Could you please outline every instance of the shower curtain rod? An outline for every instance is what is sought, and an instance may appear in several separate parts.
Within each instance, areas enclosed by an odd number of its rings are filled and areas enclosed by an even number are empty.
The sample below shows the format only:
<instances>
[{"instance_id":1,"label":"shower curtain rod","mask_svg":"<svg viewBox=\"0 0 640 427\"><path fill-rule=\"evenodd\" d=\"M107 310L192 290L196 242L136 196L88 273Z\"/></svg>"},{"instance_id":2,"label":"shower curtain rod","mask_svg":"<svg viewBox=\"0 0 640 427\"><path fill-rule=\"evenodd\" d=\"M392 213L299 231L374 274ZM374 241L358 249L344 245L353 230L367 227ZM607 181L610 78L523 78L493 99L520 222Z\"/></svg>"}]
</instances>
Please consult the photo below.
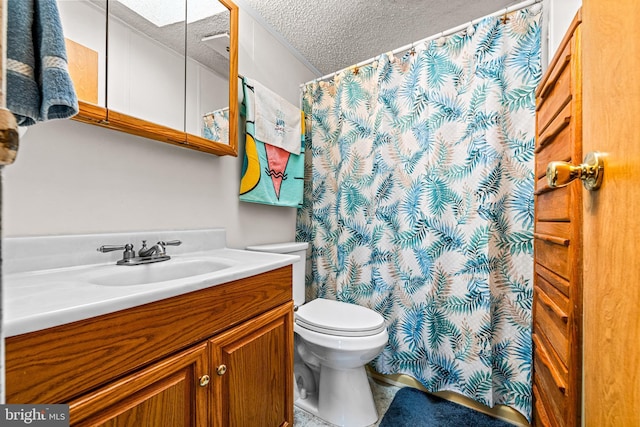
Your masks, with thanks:
<instances>
[{"instance_id":1,"label":"shower curtain rod","mask_svg":"<svg viewBox=\"0 0 640 427\"><path fill-rule=\"evenodd\" d=\"M420 44L436 39L454 34L466 28L479 22L484 19L496 16L505 15L515 11L521 10L534 4L542 2L544 0L527 0L517 4L473 20L469 22L439 33L433 35L415 42L406 45L389 52L393 55L409 50ZM326 80L335 76L344 71L365 66L377 60L381 54L374 57L350 66L309 81L305 83L300 84L300 89L308 84Z\"/></svg>"}]
</instances>

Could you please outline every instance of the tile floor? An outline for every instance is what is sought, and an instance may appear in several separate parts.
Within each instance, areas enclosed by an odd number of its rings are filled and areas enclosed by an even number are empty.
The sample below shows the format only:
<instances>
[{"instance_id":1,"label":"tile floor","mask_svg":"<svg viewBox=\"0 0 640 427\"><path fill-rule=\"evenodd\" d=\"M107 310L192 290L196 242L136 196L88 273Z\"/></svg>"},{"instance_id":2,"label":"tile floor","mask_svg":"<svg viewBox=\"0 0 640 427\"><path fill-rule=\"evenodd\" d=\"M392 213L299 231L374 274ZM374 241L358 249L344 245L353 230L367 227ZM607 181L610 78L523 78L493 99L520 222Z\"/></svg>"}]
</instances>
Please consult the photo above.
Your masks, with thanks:
<instances>
[{"instance_id":1,"label":"tile floor","mask_svg":"<svg viewBox=\"0 0 640 427\"><path fill-rule=\"evenodd\" d=\"M370 379L371 386L379 416L378 421L371 426L378 426L382 418L392 401L395 394L400 388L389 384L383 383ZM335 426L295 406L294 407L294 427L332 427Z\"/></svg>"}]
</instances>

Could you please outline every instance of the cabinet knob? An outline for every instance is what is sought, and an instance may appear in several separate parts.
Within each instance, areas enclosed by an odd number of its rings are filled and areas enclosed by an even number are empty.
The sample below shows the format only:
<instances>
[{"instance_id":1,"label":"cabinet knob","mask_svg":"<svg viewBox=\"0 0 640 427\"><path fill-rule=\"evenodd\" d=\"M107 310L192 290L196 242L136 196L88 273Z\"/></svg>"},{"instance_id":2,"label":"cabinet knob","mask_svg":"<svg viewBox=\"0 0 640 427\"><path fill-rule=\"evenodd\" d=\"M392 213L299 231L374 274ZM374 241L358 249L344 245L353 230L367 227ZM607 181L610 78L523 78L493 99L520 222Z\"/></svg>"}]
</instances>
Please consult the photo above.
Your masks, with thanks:
<instances>
[{"instance_id":1,"label":"cabinet knob","mask_svg":"<svg viewBox=\"0 0 640 427\"><path fill-rule=\"evenodd\" d=\"M223 365L218 366L216 370L217 374L220 376L224 375L226 373L227 369L226 365L222 364Z\"/></svg>"},{"instance_id":2,"label":"cabinet knob","mask_svg":"<svg viewBox=\"0 0 640 427\"><path fill-rule=\"evenodd\" d=\"M203 375L199 380L199 385L202 387L206 386L209 382L210 381L210 377L207 375Z\"/></svg>"},{"instance_id":3,"label":"cabinet knob","mask_svg":"<svg viewBox=\"0 0 640 427\"><path fill-rule=\"evenodd\" d=\"M546 175L549 187L553 188L566 186L572 181L577 178L581 179L585 188L592 191L600 188L602 182L604 170L604 165L601 153L595 152L590 152L585 156L583 165L575 166L570 163L557 161L551 162L547 165Z\"/></svg>"}]
</instances>

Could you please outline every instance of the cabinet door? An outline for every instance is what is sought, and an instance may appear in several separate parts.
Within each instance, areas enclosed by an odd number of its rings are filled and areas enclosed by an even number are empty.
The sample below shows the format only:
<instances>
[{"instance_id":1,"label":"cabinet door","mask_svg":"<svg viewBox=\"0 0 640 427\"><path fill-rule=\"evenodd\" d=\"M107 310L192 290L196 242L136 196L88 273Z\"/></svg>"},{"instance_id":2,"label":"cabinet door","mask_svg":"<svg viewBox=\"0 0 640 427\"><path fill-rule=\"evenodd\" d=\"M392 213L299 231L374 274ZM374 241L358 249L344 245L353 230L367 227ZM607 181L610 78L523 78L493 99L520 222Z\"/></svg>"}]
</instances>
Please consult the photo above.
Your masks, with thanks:
<instances>
[{"instance_id":1,"label":"cabinet door","mask_svg":"<svg viewBox=\"0 0 640 427\"><path fill-rule=\"evenodd\" d=\"M211 402L212 426L234 426L238 427L255 426L273 427L293 425L293 340L292 303L288 303L221 334L210 341L213 384Z\"/></svg>"},{"instance_id":2,"label":"cabinet door","mask_svg":"<svg viewBox=\"0 0 640 427\"><path fill-rule=\"evenodd\" d=\"M70 417L72 426L103 426L116 427L145 426L154 427L207 426L207 405L209 386L203 376L207 374L207 344L203 343L150 366L82 397L70 402Z\"/></svg>"}]
</instances>

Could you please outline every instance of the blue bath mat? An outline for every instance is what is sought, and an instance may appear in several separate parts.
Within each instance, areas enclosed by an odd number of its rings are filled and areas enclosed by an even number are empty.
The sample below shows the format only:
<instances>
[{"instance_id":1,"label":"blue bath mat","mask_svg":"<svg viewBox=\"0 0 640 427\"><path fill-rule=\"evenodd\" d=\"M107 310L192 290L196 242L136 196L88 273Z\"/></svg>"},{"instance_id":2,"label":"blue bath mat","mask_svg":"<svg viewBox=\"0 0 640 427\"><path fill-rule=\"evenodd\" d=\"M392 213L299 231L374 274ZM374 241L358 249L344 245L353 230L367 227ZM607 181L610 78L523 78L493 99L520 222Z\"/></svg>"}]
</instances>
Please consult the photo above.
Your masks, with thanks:
<instances>
[{"instance_id":1,"label":"blue bath mat","mask_svg":"<svg viewBox=\"0 0 640 427\"><path fill-rule=\"evenodd\" d=\"M378 427L509 427L513 425L458 404L440 398L409 387L399 389Z\"/></svg>"}]
</instances>

